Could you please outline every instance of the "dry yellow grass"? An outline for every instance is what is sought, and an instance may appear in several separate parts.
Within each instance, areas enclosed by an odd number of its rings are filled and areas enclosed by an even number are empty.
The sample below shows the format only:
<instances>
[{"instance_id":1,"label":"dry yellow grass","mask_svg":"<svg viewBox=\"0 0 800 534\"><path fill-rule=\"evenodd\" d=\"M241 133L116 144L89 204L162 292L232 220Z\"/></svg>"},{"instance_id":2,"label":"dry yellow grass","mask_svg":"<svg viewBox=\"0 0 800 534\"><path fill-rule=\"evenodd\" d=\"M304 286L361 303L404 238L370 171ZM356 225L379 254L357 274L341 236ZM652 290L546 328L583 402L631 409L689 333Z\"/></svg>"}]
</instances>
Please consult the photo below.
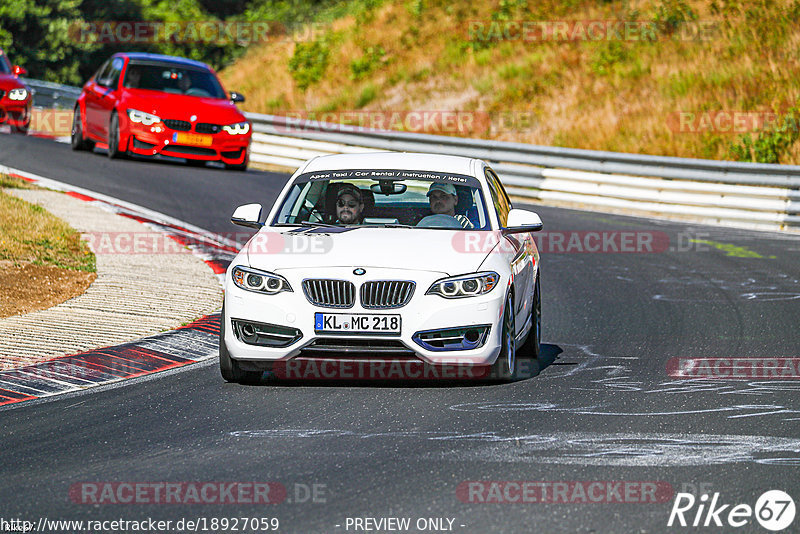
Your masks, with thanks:
<instances>
[{"instance_id":1,"label":"dry yellow grass","mask_svg":"<svg viewBox=\"0 0 800 534\"><path fill-rule=\"evenodd\" d=\"M298 88L287 67L296 47L294 43L272 43L250 50L244 58L222 73L226 86L247 94L246 110L266 113L308 111L472 111L490 115L492 128L479 120L470 132L452 131L444 133L580 148L720 159L731 158L730 144L740 144L739 136L725 132L675 132L674 116L681 112L784 112L800 101L800 28L794 22L800 15L800 4L793 1L685 0L655 0L604 3L584 2L571 6L549 0L518 8L512 0L473 4L462 1L388 2L366 13L337 20L326 35L330 56L323 78L304 91ZM484 43L469 40L469 25L477 21L487 27L493 19L520 21L653 21L661 9L681 9L688 6L697 18L672 37L664 33L657 41L615 39L599 41L571 41L510 39ZM371 47L386 52L371 72L355 80L349 64L364 56ZM780 163L800 163L800 151L794 143L780 154ZM706 40L680 38L693 27L711 30Z\"/></svg>"}]
</instances>

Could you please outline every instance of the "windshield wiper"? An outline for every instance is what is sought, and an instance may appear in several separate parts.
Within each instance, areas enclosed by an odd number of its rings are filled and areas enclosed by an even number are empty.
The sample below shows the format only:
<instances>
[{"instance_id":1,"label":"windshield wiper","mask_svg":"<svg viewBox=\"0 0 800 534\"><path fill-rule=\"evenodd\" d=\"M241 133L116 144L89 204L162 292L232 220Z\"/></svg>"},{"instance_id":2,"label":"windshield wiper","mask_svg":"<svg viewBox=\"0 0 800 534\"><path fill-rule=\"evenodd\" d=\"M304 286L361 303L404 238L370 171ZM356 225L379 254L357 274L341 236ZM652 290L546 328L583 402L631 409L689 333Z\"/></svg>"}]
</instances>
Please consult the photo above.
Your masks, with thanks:
<instances>
[{"instance_id":1,"label":"windshield wiper","mask_svg":"<svg viewBox=\"0 0 800 534\"><path fill-rule=\"evenodd\" d=\"M303 221L297 224L301 226L306 227L317 227L336 228L340 228L340 225L335 225L321 222Z\"/></svg>"},{"instance_id":2,"label":"windshield wiper","mask_svg":"<svg viewBox=\"0 0 800 534\"><path fill-rule=\"evenodd\" d=\"M385 223L380 225L387 228L415 228L415 226L405 224L397 223Z\"/></svg>"}]
</instances>

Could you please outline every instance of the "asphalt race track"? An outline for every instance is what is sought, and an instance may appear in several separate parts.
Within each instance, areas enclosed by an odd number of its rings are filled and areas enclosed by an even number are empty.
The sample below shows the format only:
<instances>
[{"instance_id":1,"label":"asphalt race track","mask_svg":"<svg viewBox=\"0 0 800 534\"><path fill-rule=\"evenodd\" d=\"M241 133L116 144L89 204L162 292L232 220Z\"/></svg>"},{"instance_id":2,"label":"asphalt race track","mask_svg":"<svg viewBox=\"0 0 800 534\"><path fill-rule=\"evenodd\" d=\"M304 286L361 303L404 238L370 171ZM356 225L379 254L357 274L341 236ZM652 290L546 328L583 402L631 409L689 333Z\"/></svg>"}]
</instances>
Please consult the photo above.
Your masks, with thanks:
<instances>
[{"instance_id":1,"label":"asphalt race track","mask_svg":"<svg viewBox=\"0 0 800 534\"><path fill-rule=\"evenodd\" d=\"M264 382L256 387L223 383L216 365L199 364L113 387L0 409L0 519L163 520L230 518L279 518L281 532L356 532L356 518L410 518L411 532L451 529L457 532L766 532L751 515L740 529L727 525L729 511L738 503L754 507L764 491L776 489L800 500L800 379L782 374L784 358L800 358L800 237L659 221L537 206L547 231L542 235L543 351L535 377L503 385L462 382ZM217 233L239 232L228 221L235 205L258 201L269 207L286 179L285 175L252 171L240 173L147 161L111 161L101 154L73 153L68 145L5 134L0 137L0 163L143 205ZM193 483L271 483L272 504L177 504L90 504L80 494L121 483ZM735 379L700 379L674 373L677 359L746 358L779 364L776 371ZM694 522L702 493L719 493L717 506L730 505L718 516L725 527L687 528L666 526L678 492L692 493L698 502L684 516ZM629 252L619 251L623 233L644 242ZM539 483L528 497L521 498L521 487L507 481ZM442 524L417 521L441 517ZM799 519L787 531L798 531Z\"/></svg>"}]
</instances>

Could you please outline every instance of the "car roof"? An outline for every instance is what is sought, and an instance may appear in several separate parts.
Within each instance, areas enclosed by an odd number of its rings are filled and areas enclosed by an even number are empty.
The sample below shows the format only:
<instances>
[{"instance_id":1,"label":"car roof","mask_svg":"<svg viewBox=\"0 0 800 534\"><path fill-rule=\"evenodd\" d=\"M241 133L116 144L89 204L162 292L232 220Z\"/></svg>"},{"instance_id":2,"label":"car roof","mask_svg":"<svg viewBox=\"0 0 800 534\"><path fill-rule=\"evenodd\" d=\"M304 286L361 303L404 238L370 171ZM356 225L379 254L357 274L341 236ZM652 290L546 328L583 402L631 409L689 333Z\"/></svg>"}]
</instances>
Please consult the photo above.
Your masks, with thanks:
<instances>
[{"instance_id":1,"label":"car roof","mask_svg":"<svg viewBox=\"0 0 800 534\"><path fill-rule=\"evenodd\" d=\"M474 176L476 159L464 157L423 153L391 152L375 152L373 153L341 154L321 156L313 159L302 169L302 173L346 169L382 169L427 171L442 172Z\"/></svg>"},{"instance_id":2,"label":"car roof","mask_svg":"<svg viewBox=\"0 0 800 534\"><path fill-rule=\"evenodd\" d=\"M208 65L202 62L182 57L150 53L128 52L115 54L115 56L123 57L127 57L132 60L145 61L156 61L176 64L179 65L197 67L205 69L209 69Z\"/></svg>"}]
</instances>

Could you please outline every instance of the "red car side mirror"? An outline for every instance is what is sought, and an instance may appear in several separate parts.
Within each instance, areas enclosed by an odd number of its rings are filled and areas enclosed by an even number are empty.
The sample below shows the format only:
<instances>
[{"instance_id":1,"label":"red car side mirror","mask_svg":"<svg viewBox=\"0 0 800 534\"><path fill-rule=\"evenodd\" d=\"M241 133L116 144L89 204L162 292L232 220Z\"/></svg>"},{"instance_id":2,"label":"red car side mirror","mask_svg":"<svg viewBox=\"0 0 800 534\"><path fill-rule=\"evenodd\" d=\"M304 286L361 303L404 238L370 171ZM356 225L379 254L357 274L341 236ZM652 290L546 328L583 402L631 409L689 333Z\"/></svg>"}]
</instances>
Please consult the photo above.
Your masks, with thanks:
<instances>
[{"instance_id":1,"label":"red car side mirror","mask_svg":"<svg viewBox=\"0 0 800 534\"><path fill-rule=\"evenodd\" d=\"M24 76L28 74L28 71L24 68L20 66L16 65L12 66L12 71L15 76Z\"/></svg>"}]
</instances>

